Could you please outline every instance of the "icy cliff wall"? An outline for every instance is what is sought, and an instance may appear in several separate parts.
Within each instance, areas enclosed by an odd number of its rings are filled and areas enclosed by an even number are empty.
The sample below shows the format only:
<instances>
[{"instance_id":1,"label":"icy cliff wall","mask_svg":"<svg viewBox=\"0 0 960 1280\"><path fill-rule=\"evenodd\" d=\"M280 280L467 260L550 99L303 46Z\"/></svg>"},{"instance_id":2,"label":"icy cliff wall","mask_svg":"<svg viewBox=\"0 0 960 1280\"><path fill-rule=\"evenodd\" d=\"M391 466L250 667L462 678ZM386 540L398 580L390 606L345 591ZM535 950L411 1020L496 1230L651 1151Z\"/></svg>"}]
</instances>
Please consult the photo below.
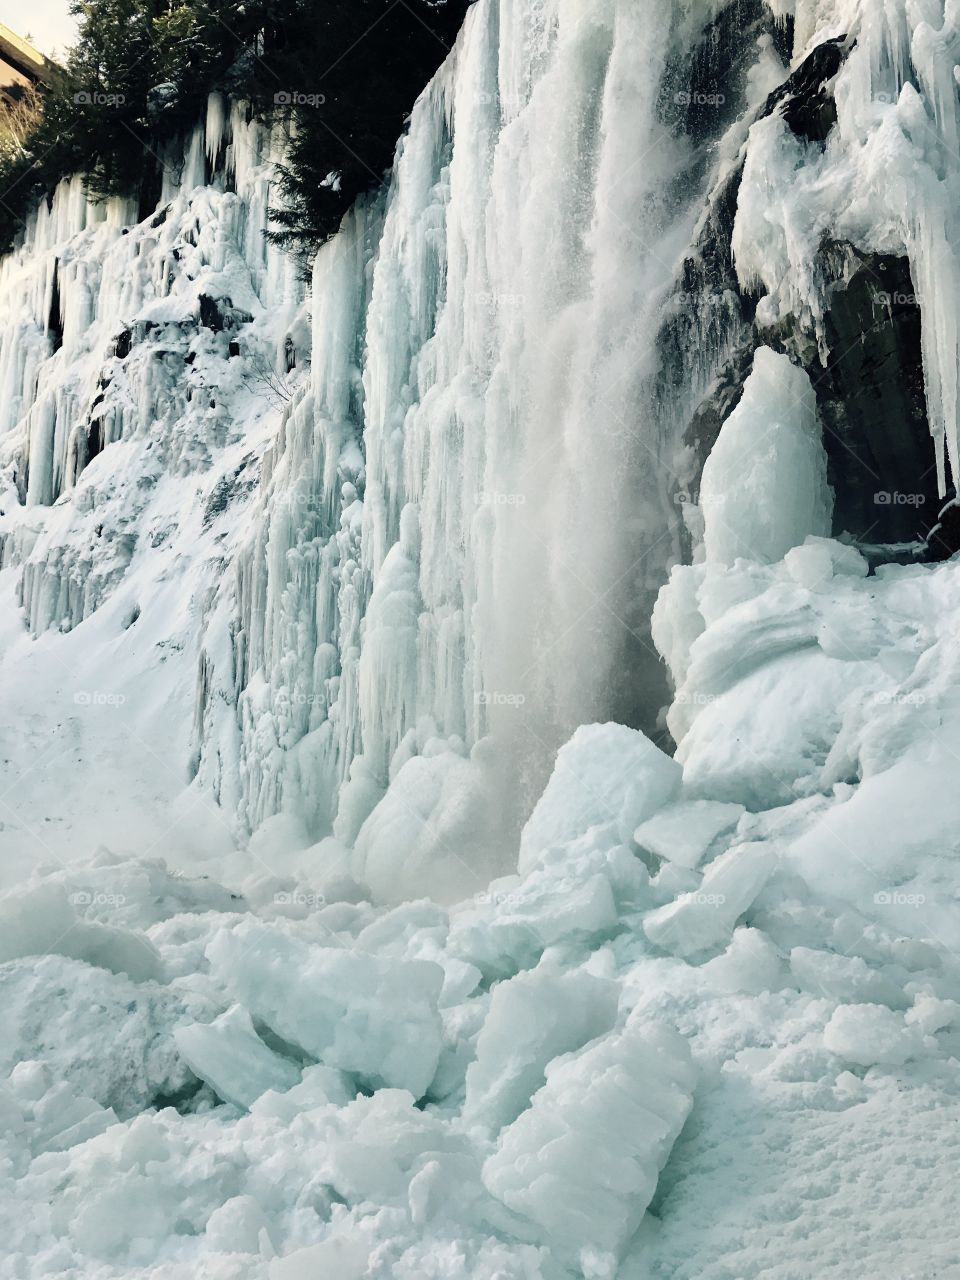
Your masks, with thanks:
<instances>
[{"instance_id":1,"label":"icy cliff wall","mask_svg":"<svg viewBox=\"0 0 960 1280\"><path fill-rule=\"evenodd\" d=\"M658 409L658 316L714 169L689 131L695 115L705 136L718 136L727 119L760 99L782 73L761 8L738 7L733 28L717 29L713 6L673 7L652 25L644 11L618 3L480 4L472 11L453 55L416 106L384 201L358 209L314 264L312 370L269 457L257 529L239 564L239 593L220 610L207 641L200 774L221 787L220 758L239 758L240 806L251 828L286 806L349 845L401 766L416 780L405 807L422 820L415 838L398 815L382 836L401 846L396 862L431 861L423 842L467 850L470 865L481 863L537 793L556 747L583 721L609 717L653 727L666 690L647 624L656 589L681 546L682 521L671 491L676 428ZM712 331L689 344L679 381L701 394L729 341L709 316Z\"/></svg>"},{"instance_id":2,"label":"icy cliff wall","mask_svg":"<svg viewBox=\"0 0 960 1280\"><path fill-rule=\"evenodd\" d=\"M355 869L394 892L464 892L495 869L561 743L578 724L607 717L653 729L669 688L649 634L649 614L671 562L702 555L701 471L722 422L736 406L759 346L787 355L809 378L835 500L832 530L865 543L904 543L929 528L938 494L934 449L954 437L956 356L949 315L911 283L953 270L951 135L952 17L893 6L692 2L651 13L617 0L554 0L541 6L479 0L447 62L416 105L387 190L357 207L315 261L310 286L264 240L272 170L284 144L214 96L205 126L167 163L162 204L143 224L122 206L89 207L78 180L63 186L0 269L4 558L34 636L59 628L62 660L81 673L94 648L156 681L149 697L171 708L168 761L181 781L214 798L240 838L268 823L303 846L331 836L326 856L356 845ZM431 877L438 862L463 869L439 889ZM913 492L915 503L876 503L889 490ZM906 198L909 184L925 184L922 211Z\"/></svg>"}]
</instances>

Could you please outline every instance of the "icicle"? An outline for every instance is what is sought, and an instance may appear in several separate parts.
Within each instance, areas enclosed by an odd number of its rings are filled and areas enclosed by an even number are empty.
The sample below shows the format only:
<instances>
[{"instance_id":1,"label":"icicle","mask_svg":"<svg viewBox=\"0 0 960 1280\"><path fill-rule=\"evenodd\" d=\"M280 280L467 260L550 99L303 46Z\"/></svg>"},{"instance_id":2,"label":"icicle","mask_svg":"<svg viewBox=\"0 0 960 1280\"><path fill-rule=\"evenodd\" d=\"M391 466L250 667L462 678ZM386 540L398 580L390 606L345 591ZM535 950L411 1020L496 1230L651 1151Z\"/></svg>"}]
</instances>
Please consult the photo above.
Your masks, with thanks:
<instances>
[{"instance_id":1,"label":"icicle","mask_svg":"<svg viewBox=\"0 0 960 1280\"><path fill-rule=\"evenodd\" d=\"M226 102L223 95L218 92L213 92L208 96L205 130L205 141L206 153L214 172L222 150L227 127L227 119Z\"/></svg>"}]
</instances>

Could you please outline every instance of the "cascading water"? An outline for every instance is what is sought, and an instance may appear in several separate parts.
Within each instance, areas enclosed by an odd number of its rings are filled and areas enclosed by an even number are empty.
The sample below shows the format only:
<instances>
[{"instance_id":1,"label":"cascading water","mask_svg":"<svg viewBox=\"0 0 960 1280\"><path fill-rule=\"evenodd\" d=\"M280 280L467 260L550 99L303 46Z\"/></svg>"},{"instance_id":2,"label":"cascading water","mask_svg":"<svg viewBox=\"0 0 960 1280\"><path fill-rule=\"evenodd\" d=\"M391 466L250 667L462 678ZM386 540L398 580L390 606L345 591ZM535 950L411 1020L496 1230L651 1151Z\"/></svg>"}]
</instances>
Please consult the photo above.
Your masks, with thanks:
<instances>
[{"instance_id":1,"label":"cascading water","mask_svg":"<svg viewBox=\"0 0 960 1280\"><path fill-rule=\"evenodd\" d=\"M657 407L659 314L695 219L697 194L715 174L674 126L683 94L669 88L689 82L690 51L712 11L693 6L652 29L642 13L611 3L530 7L482 3L471 13L454 54L415 108L385 202L362 206L316 259L312 385L291 409L266 482L260 527L239 568L238 614L219 620L232 636L233 667L212 677L239 688L244 813L251 828L283 807L307 814L315 834L334 822L337 836L349 845L400 765L415 754L444 752L461 779L449 802L473 825L471 795L500 797L479 866L491 866L542 785L556 748L579 722L609 717L653 727L666 692L646 621L657 589L680 546L681 514L670 493L676 444ZM204 721L201 761L232 751ZM447 843L465 839L464 824L448 813Z\"/></svg>"}]
</instances>

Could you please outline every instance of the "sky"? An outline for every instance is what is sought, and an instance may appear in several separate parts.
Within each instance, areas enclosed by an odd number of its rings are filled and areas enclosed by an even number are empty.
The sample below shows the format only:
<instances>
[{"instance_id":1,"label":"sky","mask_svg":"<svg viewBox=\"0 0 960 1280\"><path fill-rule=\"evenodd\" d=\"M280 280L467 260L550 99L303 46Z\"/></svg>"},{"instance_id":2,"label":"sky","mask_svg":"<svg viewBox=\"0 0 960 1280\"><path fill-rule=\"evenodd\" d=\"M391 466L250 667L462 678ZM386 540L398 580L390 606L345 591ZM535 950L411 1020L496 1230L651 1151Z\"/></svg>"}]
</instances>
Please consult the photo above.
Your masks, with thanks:
<instances>
[{"instance_id":1,"label":"sky","mask_svg":"<svg viewBox=\"0 0 960 1280\"><path fill-rule=\"evenodd\" d=\"M77 21L69 14L69 0L4 0L0 0L0 21L22 37L30 36L33 44L42 52L49 56L57 56L71 43Z\"/></svg>"}]
</instances>

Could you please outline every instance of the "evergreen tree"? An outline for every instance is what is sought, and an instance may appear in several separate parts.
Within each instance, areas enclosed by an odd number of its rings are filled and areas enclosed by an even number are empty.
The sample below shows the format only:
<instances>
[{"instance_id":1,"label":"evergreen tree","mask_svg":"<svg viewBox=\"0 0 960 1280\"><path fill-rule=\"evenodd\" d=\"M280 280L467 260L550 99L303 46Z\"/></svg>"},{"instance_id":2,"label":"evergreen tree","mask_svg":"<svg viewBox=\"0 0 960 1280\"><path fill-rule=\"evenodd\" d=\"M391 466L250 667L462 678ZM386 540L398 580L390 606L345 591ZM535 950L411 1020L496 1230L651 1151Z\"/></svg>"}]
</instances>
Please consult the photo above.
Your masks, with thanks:
<instances>
[{"instance_id":1,"label":"evergreen tree","mask_svg":"<svg viewBox=\"0 0 960 1280\"><path fill-rule=\"evenodd\" d=\"M273 213L272 240L307 253L336 231L340 219L358 194L381 183L406 117L416 97L445 56L462 22L468 0L227 0L74 0L72 10L80 19L79 35L61 82L44 94L42 114L17 147L0 152L0 248L10 246L31 204L67 175L82 172L93 197L136 196L145 215L159 192L161 155L169 142L184 137L203 117L207 95L216 88L245 103L262 119L287 118L292 126L291 152L280 174L281 201Z\"/></svg>"}]
</instances>

